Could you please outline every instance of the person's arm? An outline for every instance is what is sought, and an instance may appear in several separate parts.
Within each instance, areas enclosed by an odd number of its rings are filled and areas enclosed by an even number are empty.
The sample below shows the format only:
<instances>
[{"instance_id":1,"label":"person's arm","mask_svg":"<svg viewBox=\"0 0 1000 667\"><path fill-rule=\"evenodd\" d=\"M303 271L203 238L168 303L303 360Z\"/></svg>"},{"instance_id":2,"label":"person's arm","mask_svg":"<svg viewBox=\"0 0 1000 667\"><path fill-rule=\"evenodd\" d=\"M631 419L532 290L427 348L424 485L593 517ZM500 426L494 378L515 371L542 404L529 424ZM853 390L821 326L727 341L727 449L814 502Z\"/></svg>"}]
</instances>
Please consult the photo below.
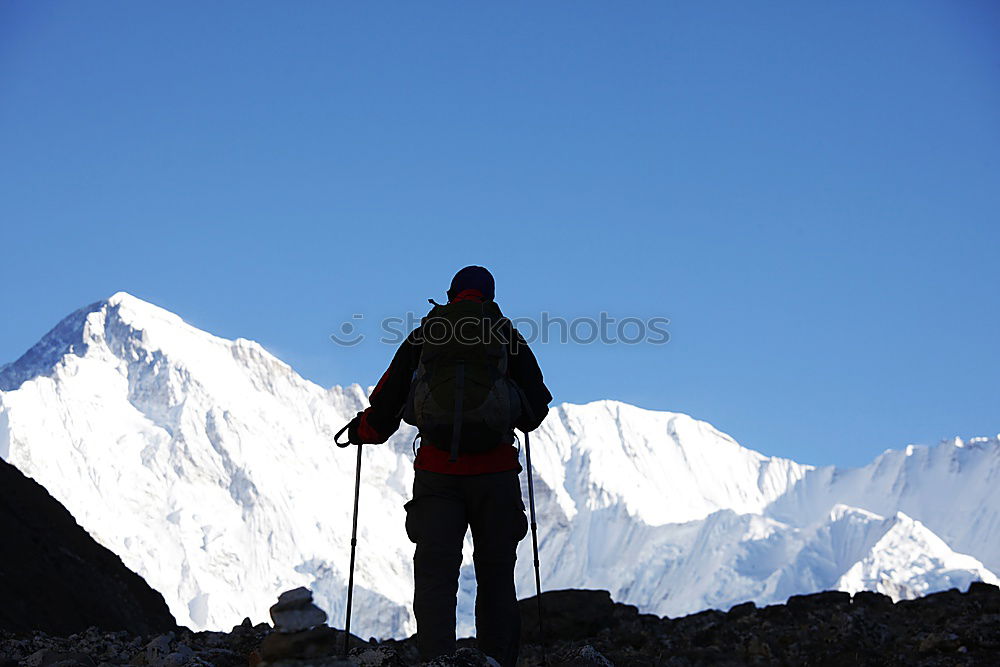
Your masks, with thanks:
<instances>
[{"instance_id":1,"label":"person's arm","mask_svg":"<svg viewBox=\"0 0 1000 667\"><path fill-rule=\"evenodd\" d=\"M404 341L397 350L390 364L369 397L370 406L354 418L348 430L348 439L355 444L382 444L398 430L409 391L413 374L419 360L420 352L419 338L415 329Z\"/></svg>"},{"instance_id":2,"label":"person's arm","mask_svg":"<svg viewBox=\"0 0 1000 667\"><path fill-rule=\"evenodd\" d=\"M552 396L544 383L542 373L535 357L520 333L513 329L513 334L510 345L509 366L509 372L511 379L521 388L526 405L520 418L515 422L515 427L525 432L534 430L541 424L548 412L548 404L552 401Z\"/></svg>"}]
</instances>

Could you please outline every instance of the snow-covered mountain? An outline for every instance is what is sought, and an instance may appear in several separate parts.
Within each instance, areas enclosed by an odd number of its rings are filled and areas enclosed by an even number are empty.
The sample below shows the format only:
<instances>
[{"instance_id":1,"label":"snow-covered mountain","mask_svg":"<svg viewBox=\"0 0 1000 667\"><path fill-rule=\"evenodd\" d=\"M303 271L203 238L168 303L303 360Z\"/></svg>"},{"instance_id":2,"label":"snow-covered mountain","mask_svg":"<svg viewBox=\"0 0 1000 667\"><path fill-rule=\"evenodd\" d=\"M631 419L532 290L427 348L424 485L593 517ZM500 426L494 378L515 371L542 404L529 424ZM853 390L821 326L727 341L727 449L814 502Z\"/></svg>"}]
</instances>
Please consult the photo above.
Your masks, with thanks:
<instances>
[{"instance_id":1,"label":"snow-covered mountain","mask_svg":"<svg viewBox=\"0 0 1000 667\"><path fill-rule=\"evenodd\" d=\"M246 616L263 621L278 591L309 585L335 625L343 618L356 450L334 448L331 435L367 402L359 385L326 389L307 381L251 340L223 340L187 325L175 315L122 292L71 314L17 361L0 368L0 456L43 484L99 542L110 548L164 596L179 622L195 628L229 628ZM1000 443L995 437L887 452L860 469L817 468L752 452L709 425L682 414L648 411L609 400L557 407L532 438L544 587L599 587L652 613L675 615L752 600L765 604L819 589L878 589L898 599L980 579L996 583L1000 561ZM411 614L412 546L405 537L403 508L412 480L411 428L405 427L385 445L365 448L354 626L362 635L401 636L416 630ZM469 542L460 587L460 631L471 634L474 583ZM529 540L521 544L518 587L522 595L534 594Z\"/></svg>"}]
</instances>

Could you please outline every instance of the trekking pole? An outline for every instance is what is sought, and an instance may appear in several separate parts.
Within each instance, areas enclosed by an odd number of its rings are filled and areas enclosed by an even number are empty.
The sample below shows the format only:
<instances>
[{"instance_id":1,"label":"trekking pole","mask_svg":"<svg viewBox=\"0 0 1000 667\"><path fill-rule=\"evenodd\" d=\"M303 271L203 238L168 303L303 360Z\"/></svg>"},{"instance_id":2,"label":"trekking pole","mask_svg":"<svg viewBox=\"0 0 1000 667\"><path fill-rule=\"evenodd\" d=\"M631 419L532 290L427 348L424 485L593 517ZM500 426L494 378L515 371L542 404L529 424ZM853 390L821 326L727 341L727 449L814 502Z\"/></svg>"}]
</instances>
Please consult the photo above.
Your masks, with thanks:
<instances>
[{"instance_id":1,"label":"trekking pole","mask_svg":"<svg viewBox=\"0 0 1000 667\"><path fill-rule=\"evenodd\" d=\"M537 608L539 629L539 636L542 652L544 665L548 665L544 630L543 625L543 609L541 596L540 573L540 567L537 536L537 525L534 498L533 483L533 476L530 452L530 442L529 433L524 431L526 463L528 471L528 480L529 502L533 550Z\"/></svg>"},{"instance_id":2,"label":"trekking pole","mask_svg":"<svg viewBox=\"0 0 1000 667\"><path fill-rule=\"evenodd\" d=\"M356 555L360 481L362 457L362 445L358 445L355 485L353 518L351 542L351 550L349 570L349 577L346 607L346 613L343 648L343 653L345 657L349 654L350 630L352 609L355 561ZM345 425L334 437L334 442L340 447L345 447L352 443L348 442L340 443L337 438L349 427Z\"/></svg>"}]
</instances>

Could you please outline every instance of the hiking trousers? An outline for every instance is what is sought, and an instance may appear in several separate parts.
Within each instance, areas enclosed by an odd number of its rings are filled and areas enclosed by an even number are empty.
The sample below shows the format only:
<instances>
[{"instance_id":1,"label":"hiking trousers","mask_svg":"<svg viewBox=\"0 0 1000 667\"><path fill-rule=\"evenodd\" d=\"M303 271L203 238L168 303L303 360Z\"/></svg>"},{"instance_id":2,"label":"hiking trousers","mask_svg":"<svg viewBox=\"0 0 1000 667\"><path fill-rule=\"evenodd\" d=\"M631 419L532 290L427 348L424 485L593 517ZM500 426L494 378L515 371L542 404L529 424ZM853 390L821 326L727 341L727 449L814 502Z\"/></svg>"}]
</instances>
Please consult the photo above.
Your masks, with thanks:
<instances>
[{"instance_id":1,"label":"hiking trousers","mask_svg":"<svg viewBox=\"0 0 1000 667\"><path fill-rule=\"evenodd\" d=\"M417 646L423 661L456 651L456 606L463 542L467 529L471 528L474 547L474 562L477 585L475 612L478 648L504 666L516 664L520 639L520 619L514 584L514 571L517 543L526 536L528 526L517 470L476 475L452 475L416 469L413 490L413 499L405 504L407 536L416 545L414 559L414 612L417 623Z\"/></svg>"}]
</instances>

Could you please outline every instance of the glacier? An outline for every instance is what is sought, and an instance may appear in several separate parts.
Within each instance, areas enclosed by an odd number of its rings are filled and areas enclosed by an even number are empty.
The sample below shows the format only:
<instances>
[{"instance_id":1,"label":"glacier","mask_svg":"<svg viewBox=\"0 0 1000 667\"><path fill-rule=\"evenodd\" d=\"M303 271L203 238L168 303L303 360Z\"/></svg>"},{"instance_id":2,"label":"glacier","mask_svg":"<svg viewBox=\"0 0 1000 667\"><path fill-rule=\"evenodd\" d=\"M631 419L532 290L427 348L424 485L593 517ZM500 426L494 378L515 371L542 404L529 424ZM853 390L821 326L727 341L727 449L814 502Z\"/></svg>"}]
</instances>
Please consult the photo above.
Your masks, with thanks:
<instances>
[{"instance_id":1,"label":"glacier","mask_svg":"<svg viewBox=\"0 0 1000 667\"><path fill-rule=\"evenodd\" d=\"M227 629L245 617L262 622L279 591L307 585L336 626L344 618L355 456L332 445L334 432L367 403L367 390L356 384L325 388L308 381L252 340L226 340L197 329L168 311L121 292L68 315L19 359L0 368L0 456L45 486L93 536L162 593L177 621L194 629ZM531 438L544 588L601 588L647 612L672 616L754 600L759 604L782 602L790 595L826 589L882 591L898 600L979 580L996 583L1000 560L1000 441L995 436L889 450L862 468L816 467L751 451L707 423L688 416L606 400L556 406ZM384 445L364 447L353 627L363 636L400 637L416 631L412 613L412 546L405 537L403 508L412 482L412 427L405 426ZM467 539L459 593L459 633L473 634L474 576ZM529 539L519 548L518 593L534 594Z\"/></svg>"}]
</instances>

